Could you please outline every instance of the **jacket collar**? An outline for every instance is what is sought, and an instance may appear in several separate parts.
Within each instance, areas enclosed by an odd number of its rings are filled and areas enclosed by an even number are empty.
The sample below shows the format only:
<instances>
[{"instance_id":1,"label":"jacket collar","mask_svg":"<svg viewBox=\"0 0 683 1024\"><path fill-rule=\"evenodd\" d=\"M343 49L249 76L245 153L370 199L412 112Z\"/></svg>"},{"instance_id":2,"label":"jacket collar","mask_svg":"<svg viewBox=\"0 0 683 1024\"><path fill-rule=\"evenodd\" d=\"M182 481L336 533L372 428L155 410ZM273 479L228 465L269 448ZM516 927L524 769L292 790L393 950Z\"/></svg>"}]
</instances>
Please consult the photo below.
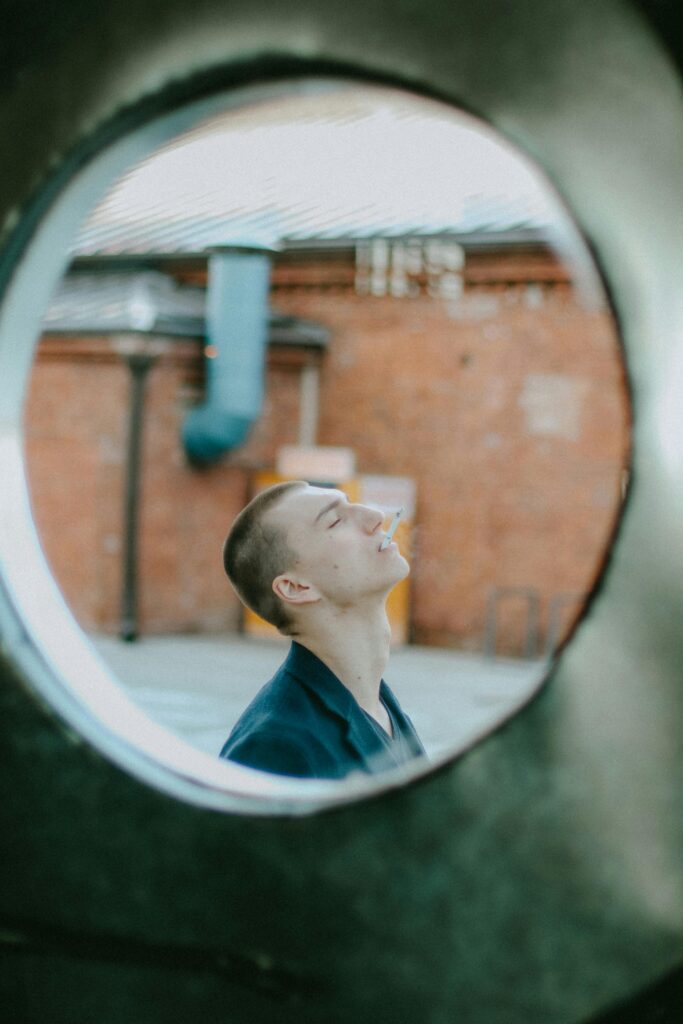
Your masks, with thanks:
<instances>
[{"instance_id":1,"label":"jacket collar","mask_svg":"<svg viewBox=\"0 0 683 1024\"><path fill-rule=\"evenodd\" d=\"M351 692L328 667L312 652L294 640L283 667L304 686L321 700L329 710L347 723L347 739L359 755L366 757L372 748L380 753L383 749L381 741L366 718L364 712ZM386 689L382 683L382 693Z\"/></svg>"}]
</instances>

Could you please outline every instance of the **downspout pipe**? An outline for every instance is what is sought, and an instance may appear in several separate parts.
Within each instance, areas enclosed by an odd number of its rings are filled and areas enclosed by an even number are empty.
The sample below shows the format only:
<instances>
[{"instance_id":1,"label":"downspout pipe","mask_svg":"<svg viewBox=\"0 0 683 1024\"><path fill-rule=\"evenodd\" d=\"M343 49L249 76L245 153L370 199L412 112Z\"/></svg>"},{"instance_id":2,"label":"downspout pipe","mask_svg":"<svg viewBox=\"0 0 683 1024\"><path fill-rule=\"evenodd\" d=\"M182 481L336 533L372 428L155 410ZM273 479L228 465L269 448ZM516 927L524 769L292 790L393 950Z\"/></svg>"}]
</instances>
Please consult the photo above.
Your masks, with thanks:
<instances>
[{"instance_id":1,"label":"downspout pipe","mask_svg":"<svg viewBox=\"0 0 683 1024\"><path fill-rule=\"evenodd\" d=\"M144 395L147 376L156 358L155 354L140 351L123 354L130 373L130 395L124 514L123 572L119 634L122 640L129 642L136 640L139 632L138 611L138 523L141 465L142 431L144 411Z\"/></svg>"},{"instance_id":2,"label":"downspout pipe","mask_svg":"<svg viewBox=\"0 0 683 1024\"><path fill-rule=\"evenodd\" d=\"M185 420L182 435L186 453L191 462L208 465L244 442L263 405L265 362L269 317L269 287L272 249L260 246L232 246L212 253L209 259L206 314L206 398L204 404L192 410Z\"/></svg>"}]
</instances>

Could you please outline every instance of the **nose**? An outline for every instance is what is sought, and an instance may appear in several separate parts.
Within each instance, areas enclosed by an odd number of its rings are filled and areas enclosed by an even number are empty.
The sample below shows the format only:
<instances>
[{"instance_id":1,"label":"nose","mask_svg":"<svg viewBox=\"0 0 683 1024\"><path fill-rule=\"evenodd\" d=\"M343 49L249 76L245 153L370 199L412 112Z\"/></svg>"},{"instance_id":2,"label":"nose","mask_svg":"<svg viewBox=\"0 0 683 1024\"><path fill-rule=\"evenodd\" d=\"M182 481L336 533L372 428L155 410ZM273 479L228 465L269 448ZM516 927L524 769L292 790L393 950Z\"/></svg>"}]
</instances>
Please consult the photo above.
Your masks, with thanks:
<instances>
[{"instance_id":1,"label":"nose","mask_svg":"<svg viewBox=\"0 0 683 1024\"><path fill-rule=\"evenodd\" d=\"M374 533L377 529L381 527L384 517L383 513L378 509L371 506L359 505L357 507L360 519L364 530L369 534Z\"/></svg>"}]
</instances>

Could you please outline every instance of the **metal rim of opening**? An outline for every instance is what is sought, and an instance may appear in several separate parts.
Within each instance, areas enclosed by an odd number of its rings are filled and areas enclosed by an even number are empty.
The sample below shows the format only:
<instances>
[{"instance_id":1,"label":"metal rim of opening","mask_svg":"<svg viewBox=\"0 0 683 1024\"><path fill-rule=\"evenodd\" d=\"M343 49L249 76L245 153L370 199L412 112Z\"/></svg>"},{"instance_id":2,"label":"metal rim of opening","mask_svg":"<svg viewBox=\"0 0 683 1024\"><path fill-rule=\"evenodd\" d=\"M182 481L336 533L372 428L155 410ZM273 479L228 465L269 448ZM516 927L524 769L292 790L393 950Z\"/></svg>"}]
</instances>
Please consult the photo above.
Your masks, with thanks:
<instances>
[{"instance_id":1,"label":"metal rim of opening","mask_svg":"<svg viewBox=\"0 0 683 1024\"><path fill-rule=\"evenodd\" d=\"M47 210L16 264L0 310L0 372L5 382L0 397L0 467L5 491L0 510L0 629L6 658L56 712L75 738L82 738L123 769L172 796L207 808L249 814L308 814L381 793L426 776L461 755L519 711L543 685L547 674L540 677L532 694L484 733L436 763L419 764L373 777L356 777L340 782L297 780L260 773L206 755L157 724L130 702L85 637L66 606L42 554L32 521L24 470L21 415L24 394L40 320L52 290L67 263L66 239L73 238L81 221L108 184L133 163L204 116L276 95L325 86L325 79L300 78L218 92L141 123L99 151L65 183Z\"/></svg>"}]
</instances>

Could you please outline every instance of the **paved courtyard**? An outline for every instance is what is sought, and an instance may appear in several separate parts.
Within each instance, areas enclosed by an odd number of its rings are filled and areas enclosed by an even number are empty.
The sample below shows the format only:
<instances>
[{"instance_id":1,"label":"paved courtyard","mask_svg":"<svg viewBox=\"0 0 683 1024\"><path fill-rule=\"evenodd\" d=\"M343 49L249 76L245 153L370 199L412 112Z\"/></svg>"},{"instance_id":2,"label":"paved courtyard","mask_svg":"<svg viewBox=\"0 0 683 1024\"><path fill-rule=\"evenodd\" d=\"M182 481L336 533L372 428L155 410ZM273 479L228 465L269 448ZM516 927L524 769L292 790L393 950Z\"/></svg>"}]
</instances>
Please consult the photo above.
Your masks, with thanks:
<instances>
[{"instance_id":1,"label":"paved courtyard","mask_svg":"<svg viewBox=\"0 0 683 1024\"><path fill-rule=\"evenodd\" d=\"M147 637L130 644L111 637L94 636L90 638L119 680L125 691L148 715L206 753L217 754L237 718L260 687L269 679L288 651L287 640L256 640L241 636L210 637L202 636ZM430 757L464 746L493 727L529 698L545 673L545 662L496 659L433 648L409 646L393 651L385 677L413 721Z\"/></svg>"}]
</instances>

